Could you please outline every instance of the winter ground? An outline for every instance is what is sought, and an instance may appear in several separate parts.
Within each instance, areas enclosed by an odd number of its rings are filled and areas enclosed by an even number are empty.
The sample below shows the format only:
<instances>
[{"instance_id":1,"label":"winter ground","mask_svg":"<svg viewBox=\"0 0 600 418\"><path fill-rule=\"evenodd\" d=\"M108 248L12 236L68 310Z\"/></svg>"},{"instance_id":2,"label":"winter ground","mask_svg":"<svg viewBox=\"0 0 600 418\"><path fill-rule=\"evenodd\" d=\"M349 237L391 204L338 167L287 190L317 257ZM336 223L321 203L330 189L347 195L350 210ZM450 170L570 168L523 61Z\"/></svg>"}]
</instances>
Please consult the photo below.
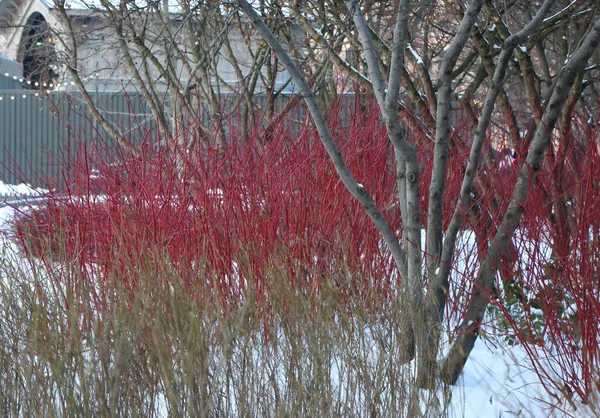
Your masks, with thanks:
<instances>
[{"instance_id":1,"label":"winter ground","mask_svg":"<svg viewBox=\"0 0 600 418\"><path fill-rule=\"evenodd\" d=\"M453 390L450 417L532 417L530 418L572 416L577 417L596 417L596 414L580 405L576 411L568 404L559 405L560 409L552 407L557 401L545 392L536 374L529 369L525 351L520 346L508 347L496 342L492 344L480 339L476 344L466 364L463 375L458 384Z\"/></svg>"},{"instance_id":2,"label":"winter ground","mask_svg":"<svg viewBox=\"0 0 600 418\"><path fill-rule=\"evenodd\" d=\"M452 399L446 416L453 417L478 418L513 417L561 417L565 416L582 417L596 417L597 415L583 405L577 405L577 409L565 402L557 408L552 406L557 404L557 400L546 393L536 374L529 368L525 351L519 346L509 347L498 341L479 339L467 362L462 376L458 384L452 391ZM3 233L10 231L11 220L15 217L15 210L12 205L7 205L5 201L0 200L0 232L3 236L0 240L0 244L7 246L9 250L17 251L16 246L8 241ZM8 186L0 182L0 196L9 196L21 198L36 196L37 192L24 185Z\"/></svg>"}]
</instances>

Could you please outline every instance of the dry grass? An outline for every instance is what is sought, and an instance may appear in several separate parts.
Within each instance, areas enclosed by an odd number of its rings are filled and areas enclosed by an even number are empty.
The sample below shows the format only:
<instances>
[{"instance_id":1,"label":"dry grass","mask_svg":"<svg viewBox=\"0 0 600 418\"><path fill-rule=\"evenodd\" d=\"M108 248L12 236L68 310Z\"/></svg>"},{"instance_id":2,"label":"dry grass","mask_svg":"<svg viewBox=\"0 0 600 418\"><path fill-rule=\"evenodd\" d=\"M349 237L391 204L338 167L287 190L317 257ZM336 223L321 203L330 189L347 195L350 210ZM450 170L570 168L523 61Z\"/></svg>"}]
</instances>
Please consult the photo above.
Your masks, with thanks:
<instances>
[{"instance_id":1,"label":"dry grass","mask_svg":"<svg viewBox=\"0 0 600 418\"><path fill-rule=\"evenodd\" d=\"M146 264L126 267L139 273L139 280L134 290L114 273L101 283L91 283L78 272L77 260L44 263L38 259L24 261L6 249L2 258L2 276L0 292L0 416L144 416L236 416L245 417L266 416L409 416L409 400L420 394L413 387L412 367L399 362L403 323L400 308L390 301L382 301L364 294L348 297L343 285L353 277L340 265L337 276L326 278L310 292L292 288L288 269L272 267L267 275L269 296L256 298L250 277L245 299L224 308L215 285L189 287L189 278L180 277L159 252L145 254ZM443 412L444 399L419 399L420 405L430 405L427 414ZM94 295L103 295L99 301Z\"/></svg>"}]
</instances>

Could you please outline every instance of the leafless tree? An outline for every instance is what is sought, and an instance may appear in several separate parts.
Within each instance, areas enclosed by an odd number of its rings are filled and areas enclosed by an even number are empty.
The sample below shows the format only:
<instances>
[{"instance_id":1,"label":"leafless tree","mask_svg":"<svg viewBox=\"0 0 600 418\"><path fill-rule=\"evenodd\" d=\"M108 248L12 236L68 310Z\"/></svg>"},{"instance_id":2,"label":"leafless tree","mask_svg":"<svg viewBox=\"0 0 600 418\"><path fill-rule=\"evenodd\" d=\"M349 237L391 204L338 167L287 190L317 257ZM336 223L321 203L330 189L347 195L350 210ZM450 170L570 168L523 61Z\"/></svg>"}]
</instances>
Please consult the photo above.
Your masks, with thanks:
<instances>
[{"instance_id":1,"label":"leafless tree","mask_svg":"<svg viewBox=\"0 0 600 418\"><path fill-rule=\"evenodd\" d=\"M240 118L243 138L247 135L248 126L259 117L261 124L275 124L297 104L300 98L292 89L290 76L282 69L278 58L267 44L257 37L245 18L235 8L219 2L158 2L102 1L92 4L81 3L75 8L60 0L54 3L54 11L62 25L48 25L45 20L29 22L21 30L25 30L23 40L31 70L24 76L42 86L40 73L52 68L47 85L60 76L77 87L96 121L110 136L131 149L119 128L97 108L92 97L99 71L115 78L127 92L137 91L148 105L162 138L166 140L177 137L185 149L210 139L216 140L218 147L226 147L227 129L225 121L232 117ZM278 34L294 57L306 67L316 69L310 78L311 87L319 91L330 82L331 66L315 65L322 57L318 54L305 54L304 38L297 36L297 30L282 11L265 2L259 10L273 32ZM105 64L98 68L98 55L103 57ZM41 36L53 43L42 42ZM43 48L35 43L45 43ZM335 88L328 88L335 94Z\"/></svg>"},{"instance_id":2,"label":"leafless tree","mask_svg":"<svg viewBox=\"0 0 600 418\"><path fill-rule=\"evenodd\" d=\"M572 108L596 72L597 65L587 65L592 55L597 57L600 34L597 5L582 0L563 5L560 1L546 0L543 4L522 9L491 0L472 0L468 2L413 4L408 0L401 0L394 8L394 16L377 19L370 15L373 4L350 0L331 3L330 12L320 14L311 5L297 4L290 11L308 36L325 51L333 64L374 95L396 155L399 205L403 221L402 240L398 238L365 188L355 180L327 126L322 109L304 74L279 38L268 27L256 7L245 0L235 0L237 4L272 49L299 87L321 139L345 187L359 201L377 229L393 257L403 280L412 327L406 333L408 354L415 351L418 364L417 385L432 388L437 378L450 385L456 382L478 337L499 267L510 252L511 241L523 212L523 202L546 156L552 157L553 128L567 130ZM486 249L464 317L447 356L439 358L439 345L457 236L473 203L473 188L486 180L485 167L493 158L493 149L485 143L486 135L502 119L512 145L523 154L518 180L513 187L513 196L490 240L481 244ZM452 214L443 213L448 154L450 146L462 146L470 150L463 175L458 204ZM426 185L420 178L422 164L406 131L420 131L435 138L431 181ZM467 137L454 136L453 111L459 104L470 112L474 133ZM579 22L569 47L554 35L564 33L564 27L574 20ZM420 189L429 187L426 227L421 221ZM515 86L523 86L527 99L525 104L513 102ZM352 50L356 63L352 65L342 57L341 45ZM404 110L408 103L401 97L407 97L422 119ZM421 230L426 230L426 246L421 245ZM474 101L483 103L483 108L474 113ZM306 9L311 10L315 22L307 18ZM444 217L452 218L444 229ZM318 25L329 29L327 35ZM414 52L418 45L423 54ZM541 58L533 59L534 50ZM591 103L581 103L584 109ZM522 133L528 128L529 136Z\"/></svg>"}]
</instances>

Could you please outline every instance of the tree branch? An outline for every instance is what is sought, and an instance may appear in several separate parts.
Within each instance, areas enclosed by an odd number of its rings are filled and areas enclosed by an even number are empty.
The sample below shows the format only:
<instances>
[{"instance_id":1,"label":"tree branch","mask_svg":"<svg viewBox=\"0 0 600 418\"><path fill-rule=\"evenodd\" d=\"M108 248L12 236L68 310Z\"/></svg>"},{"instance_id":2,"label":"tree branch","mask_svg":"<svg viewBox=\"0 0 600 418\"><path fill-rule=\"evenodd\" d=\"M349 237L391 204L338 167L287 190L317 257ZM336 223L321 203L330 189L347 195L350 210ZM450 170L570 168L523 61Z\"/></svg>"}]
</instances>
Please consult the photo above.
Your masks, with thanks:
<instances>
[{"instance_id":1,"label":"tree branch","mask_svg":"<svg viewBox=\"0 0 600 418\"><path fill-rule=\"evenodd\" d=\"M526 201L530 184L540 167L546 150L552 137L552 133L558 119L579 71L584 68L586 63L600 44L600 19L595 25L585 38L573 56L563 68L556 86L543 115L541 123L537 127L526 160L521 169L509 207L483 261L474 286L471 303L458 330L458 338L453 345L442 368L444 380L448 383L455 384L479 334L479 330L490 297L490 293L497 269L524 212L524 202Z\"/></svg>"},{"instance_id":2,"label":"tree branch","mask_svg":"<svg viewBox=\"0 0 600 418\"><path fill-rule=\"evenodd\" d=\"M323 114L317 102L316 97L292 59L258 14L246 0L236 0L238 5L250 20L261 35L277 55L298 87L306 103L321 140L335 167L337 172L345 187L362 206L383 238L390 251L399 270L405 262L405 254L391 228L365 188L355 180L347 166L339 149L335 143L328 128Z\"/></svg>"}]
</instances>

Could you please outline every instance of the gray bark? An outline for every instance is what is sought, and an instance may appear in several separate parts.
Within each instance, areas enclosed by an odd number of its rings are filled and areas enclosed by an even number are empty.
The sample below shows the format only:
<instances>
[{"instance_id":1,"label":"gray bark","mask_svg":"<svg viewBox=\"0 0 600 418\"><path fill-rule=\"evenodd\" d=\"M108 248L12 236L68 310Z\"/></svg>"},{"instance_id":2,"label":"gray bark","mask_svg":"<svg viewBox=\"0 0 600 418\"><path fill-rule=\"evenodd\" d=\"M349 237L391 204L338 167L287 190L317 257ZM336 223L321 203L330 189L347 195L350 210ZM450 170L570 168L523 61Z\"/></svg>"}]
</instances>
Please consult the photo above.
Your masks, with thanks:
<instances>
[{"instance_id":1,"label":"gray bark","mask_svg":"<svg viewBox=\"0 0 600 418\"><path fill-rule=\"evenodd\" d=\"M397 155L403 162L406 169L404 177L398 175L399 181L405 182L405 186L398 188L406 193L398 197L400 201L405 200L406 211L402 215L407 257L407 265L408 277L405 278L410 296L413 298L415 306L422 307L421 242L419 166L415 150L407 141L398 116L398 98L404 55L407 17L410 9L409 1L403 1L400 6L394 36L394 45L392 49L390 76L390 86L387 86L381 70L372 36L372 31L360 9L357 0L347 0L346 5L352 16L362 44L373 89L377 101L384 118L389 138L396 151Z\"/></svg>"},{"instance_id":2,"label":"gray bark","mask_svg":"<svg viewBox=\"0 0 600 418\"><path fill-rule=\"evenodd\" d=\"M483 320L484 313L489 301L491 289L494 282L497 269L524 212L523 204L527 198L530 184L540 167L546 150L550 143L553 130L579 71L585 67L586 63L599 46L600 42L600 20L598 20L592 29L586 36L573 56L562 69L557 84L535 132L526 160L520 171L518 180L509 207L481 265L480 272L475 281L470 305L458 330L459 337L454 343L442 368L443 378L447 383L455 384L458 379L479 334L479 328Z\"/></svg>"},{"instance_id":3,"label":"gray bark","mask_svg":"<svg viewBox=\"0 0 600 418\"><path fill-rule=\"evenodd\" d=\"M364 187L355 180L345 163L344 159L327 126L325 118L318 104L316 97L300 71L292 59L258 14L246 0L236 0L237 4L250 20L263 38L273 50L292 78L297 85L305 101L318 132L321 141L332 161L341 180L346 188L362 206L383 238L391 253L400 272L405 261L405 254L397 238L384 217Z\"/></svg>"},{"instance_id":4,"label":"gray bark","mask_svg":"<svg viewBox=\"0 0 600 418\"><path fill-rule=\"evenodd\" d=\"M467 167L463 178L459 200L444 239L439 273L433 279L429 298L431 302L440 301L439 306L444 306L448 288L448 282L457 236L464 220L464 215L471 202L470 194L481 159L481 153L497 98L501 90L507 68L513 51L518 44L526 40L541 23L556 0L546 0L536 15L528 25L518 33L507 39L503 46L484 104L482 112L480 116L471 148Z\"/></svg>"},{"instance_id":5,"label":"gray bark","mask_svg":"<svg viewBox=\"0 0 600 418\"><path fill-rule=\"evenodd\" d=\"M435 282L435 271L438 265L441 254L445 182L447 171L447 164L450 130L450 115L452 108L452 73L459 56L469 39L469 35L475 23L484 0L472 0L461 22L458 31L448 49L445 53L440 66L436 121L436 137L434 149L432 177L429 190L429 201L427 221L427 247L426 254L428 277ZM427 294L429 305L425 303L425 314L423 318L427 332L426 346L419 360L418 387L431 387L435 378L437 351L445 302L436 298L437 294L430 289Z\"/></svg>"},{"instance_id":6,"label":"gray bark","mask_svg":"<svg viewBox=\"0 0 600 418\"><path fill-rule=\"evenodd\" d=\"M434 151L432 177L429 190L429 203L427 221L427 264L429 277L434 277L441 253L445 180L447 172L448 144L450 133L450 115L452 108L452 73L459 56L469 39L469 35L475 23L484 0L472 0L461 22L459 29L450 46L445 53L440 66L436 121L436 137Z\"/></svg>"}]
</instances>

